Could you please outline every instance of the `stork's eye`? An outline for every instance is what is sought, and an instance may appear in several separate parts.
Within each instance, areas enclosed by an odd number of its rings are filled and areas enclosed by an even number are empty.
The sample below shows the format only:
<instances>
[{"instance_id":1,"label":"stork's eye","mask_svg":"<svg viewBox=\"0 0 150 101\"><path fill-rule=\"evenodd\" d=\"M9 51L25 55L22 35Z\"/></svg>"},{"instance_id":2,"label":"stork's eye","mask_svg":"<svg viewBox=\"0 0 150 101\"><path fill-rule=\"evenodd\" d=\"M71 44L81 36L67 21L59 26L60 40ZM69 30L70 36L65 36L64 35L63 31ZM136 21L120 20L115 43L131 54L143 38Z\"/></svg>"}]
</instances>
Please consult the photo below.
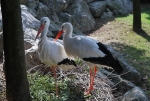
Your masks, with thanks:
<instances>
[{"instance_id":1,"label":"stork's eye","mask_svg":"<svg viewBox=\"0 0 150 101\"><path fill-rule=\"evenodd\" d=\"M65 26L62 26L62 31L64 27Z\"/></svg>"},{"instance_id":2,"label":"stork's eye","mask_svg":"<svg viewBox=\"0 0 150 101\"><path fill-rule=\"evenodd\" d=\"M46 21L44 21L44 24L46 24Z\"/></svg>"}]
</instances>

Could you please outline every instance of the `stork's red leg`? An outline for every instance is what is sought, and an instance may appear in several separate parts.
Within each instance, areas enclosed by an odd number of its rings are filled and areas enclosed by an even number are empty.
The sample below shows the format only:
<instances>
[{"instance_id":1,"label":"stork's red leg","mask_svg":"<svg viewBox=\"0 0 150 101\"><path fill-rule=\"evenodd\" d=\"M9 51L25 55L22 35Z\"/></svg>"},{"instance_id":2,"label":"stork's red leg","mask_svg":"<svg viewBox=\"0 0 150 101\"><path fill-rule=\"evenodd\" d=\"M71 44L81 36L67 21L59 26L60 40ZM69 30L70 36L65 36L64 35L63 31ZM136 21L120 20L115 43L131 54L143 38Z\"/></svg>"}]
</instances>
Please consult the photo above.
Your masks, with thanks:
<instances>
[{"instance_id":1,"label":"stork's red leg","mask_svg":"<svg viewBox=\"0 0 150 101\"><path fill-rule=\"evenodd\" d=\"M98 67L94 66L94 72L93 77L91 82L92 82L91 86L92 84L92 88L94 84L95 75L96 77L97 68ZM93 87L92 89L93 91Z\"/></svg>"},{"instance_id":2,"label":"stork's red leg","mask_svg":"<svg viewBox=\"0 0 150 101\"><path fill-rule=\"evenodd\" d=\"M58 67L52 67L53 73L54 73L55 85L56 92L56 96L58 96L58 90L57 79L56 68Z\"/></svg>"},{"instance_id":3,"label":"stork's red leg","mask_svg":"<svg viewBox=\"0 0 150 101\"><path fill-rule=\"evenodd\" d=\"M90 94L93 89L94 81L95 75L96 77L97 68L98 67L94 66L94 73L91 67L90 70L90 85L89 89L85 92L86 95Z\"/></svg>"},{"instance_id":4,"label":"stork's red leg","mask_svg":"<svg viewBox=\"0 0 150 101\"><path fill-rule=\"evenodd\" d=\"M90 89L86 90L85 94L87 95L91 93L91 91L93 88L91 84L92 84L92 77L93 79L92 71L93 73L91 66L90 69L90 81L89 88Z\"/></svg>"},{"instance_id":5,"label":"stork's red leg","mask_svg":"<svg viewBox=\"0 0 150 101\"><path fill-rule=\"evenodd\" d=\"M93 78L95 78L97 70L97 67L95 65L94 68ZM92 83L95 83L93 81L92 79Z\"/></svg>"}]
</instances>

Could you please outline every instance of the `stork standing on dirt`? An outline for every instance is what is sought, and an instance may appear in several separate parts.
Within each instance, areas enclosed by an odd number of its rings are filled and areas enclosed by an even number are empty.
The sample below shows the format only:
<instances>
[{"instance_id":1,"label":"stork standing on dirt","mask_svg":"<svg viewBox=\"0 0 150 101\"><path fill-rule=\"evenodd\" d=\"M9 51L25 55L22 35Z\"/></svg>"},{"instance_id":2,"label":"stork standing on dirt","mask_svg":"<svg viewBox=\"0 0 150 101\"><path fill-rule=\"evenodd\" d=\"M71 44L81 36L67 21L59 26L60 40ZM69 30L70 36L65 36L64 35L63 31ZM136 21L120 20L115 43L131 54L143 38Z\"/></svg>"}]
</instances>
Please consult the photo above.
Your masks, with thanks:
<instances>
[{"instance_id":1,"label":"stork standing on dirt","mask_svg":"<svg viewBox=\"0 0 150 101\"><path fill-rule=\"evenodd\" d=\"M49 18L47 17L43 17L40 22L41 22L41 25L36 36L35 40L37 39L40 33L41 33L40 40L38 44L38 51L39 57L42 63L43 63L51 67L52 67L52 68L54 72L55 79L55 81L57 77L55 69L56 67L60 67L62 69L67 70L65 69L75 68L76 66L75 62L73 60L69 59L64 49L63 45L58 42L51 41L47 39L47 34L50 22ZM57 87L56 86L56 96L58 93ZM56 82L55 83L56 85Z\"/></svg>"},{"instance_id":2,"label":"stork standing on dirt","mask_svg":"<svg viewBox=\"0 0 150 101\"><path fill-rule=\"evenodd\" d=\"M78 57L84 60L90 67L90 85L89 89L84 93L89 94L90 94L91 90L93 90L94 79L96 74L97 68L98 67L101 65L105 65L111 67L116 70L116 72L120 74L122 72L122 68L117 59L113 57L111 53L102 43L95 41L94 40L87 37L81 36L72 37L73 27L71 23L67 22L65 23L63 23L60 31L57 36L56 35L55 42L64 32L64 36L63 41L65 50L68 56ZM91 67L94 67L94 73L93 71Z\"/></svg>"}]
</instances>

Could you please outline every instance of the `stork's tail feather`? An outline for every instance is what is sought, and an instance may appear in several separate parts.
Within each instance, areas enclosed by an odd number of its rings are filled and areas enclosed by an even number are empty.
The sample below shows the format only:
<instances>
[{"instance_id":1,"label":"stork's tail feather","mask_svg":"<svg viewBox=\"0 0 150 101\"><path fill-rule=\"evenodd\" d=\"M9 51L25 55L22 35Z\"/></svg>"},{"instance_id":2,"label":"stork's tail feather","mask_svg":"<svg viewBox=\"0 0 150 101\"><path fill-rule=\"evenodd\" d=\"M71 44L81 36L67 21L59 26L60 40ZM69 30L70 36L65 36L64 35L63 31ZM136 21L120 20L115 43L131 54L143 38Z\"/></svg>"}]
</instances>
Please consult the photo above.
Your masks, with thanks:
<instances>
[{"instance_id":1,"label":"stork's tail feather","mask_svg":"<svg viewBox=\"0 0 150 101\"><path fill-rule=\"evenodd\" d=\"M105 45L99 42L96 44L98 45L100 50L105 54L106 54L106 56L102 58L99 58L99 61L101 61L103 65L104 62L104 65L110 66L115 69L118 74L119 74L123 71L122 67L119 62L117 58L113 57L113 56L110 51L109 51ZM104 59L103 60L103 58L104 58Z\"/></svg>"},{"instance_id":2,"label":"stork's tail feather","mask_svg":"<svg viewBox=\"0 0 150 101\"><path fill-rule=\"evenodd\" d=\"M62 61L57 64L59 65L63 64L66 65L75 65L73 66L77 67L76 63L72 60L67 58Z\"/></svg>"},{"instance_id":3,"label":"stork's tail feather","mask_svg":"<svg viewBox=\"0 0 150 101\"><path fill-rule=\"evenodd\" d=\"M115 69L115 71L119 74L121 74L123 70L122 67L119 62L117 58L115 58L111 55L107 55L109 56L105 56L104 59L105 63L104 61L105 65L110 66L114 69Z\"/></svg>"},{"instance_id":4,"label":"stork's tail feather","mask_svg":"<svg viewBox=\"0 0 150 101\"><path fill-rule=\"evenodd\" d=\"M112 55L108 55L104 57L95 57L87 58L83 58L83 60L91 62L97 64L105 65L113 68L114 70L115 68L115 71L119 74L121 74L123 70L122 67L119 62L118 59L114 58Z\"/></svg>"}]
</instances>

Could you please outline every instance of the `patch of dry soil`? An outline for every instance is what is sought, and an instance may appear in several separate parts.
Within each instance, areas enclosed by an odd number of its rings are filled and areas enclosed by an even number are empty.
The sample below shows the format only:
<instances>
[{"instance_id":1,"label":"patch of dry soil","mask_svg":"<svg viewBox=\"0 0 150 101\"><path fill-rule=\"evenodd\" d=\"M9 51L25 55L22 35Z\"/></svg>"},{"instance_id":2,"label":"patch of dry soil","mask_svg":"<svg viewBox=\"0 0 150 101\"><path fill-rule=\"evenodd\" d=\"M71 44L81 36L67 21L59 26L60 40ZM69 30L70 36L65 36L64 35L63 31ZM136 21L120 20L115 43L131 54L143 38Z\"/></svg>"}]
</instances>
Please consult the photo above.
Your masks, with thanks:
<instances>
[{"instance_id":1,"label":"patch of dry soil","mask_svg":"<svg viewBox=\"0 0 150 101\"><path fill-rule=\"evenodd\" d=\"M121 31L120 28L120 27L124 27L122 25L118 23L114 23L115 21L115 19L111 18L107 19L96 19L96 21L95 28L92 30L88 32L83 33L85 34L95 38L96 39L105 44L109 44L113 42L121 42L118 40L120 36L120 34L123 34L119 31Z\"/></svg>"}]
</instances>

